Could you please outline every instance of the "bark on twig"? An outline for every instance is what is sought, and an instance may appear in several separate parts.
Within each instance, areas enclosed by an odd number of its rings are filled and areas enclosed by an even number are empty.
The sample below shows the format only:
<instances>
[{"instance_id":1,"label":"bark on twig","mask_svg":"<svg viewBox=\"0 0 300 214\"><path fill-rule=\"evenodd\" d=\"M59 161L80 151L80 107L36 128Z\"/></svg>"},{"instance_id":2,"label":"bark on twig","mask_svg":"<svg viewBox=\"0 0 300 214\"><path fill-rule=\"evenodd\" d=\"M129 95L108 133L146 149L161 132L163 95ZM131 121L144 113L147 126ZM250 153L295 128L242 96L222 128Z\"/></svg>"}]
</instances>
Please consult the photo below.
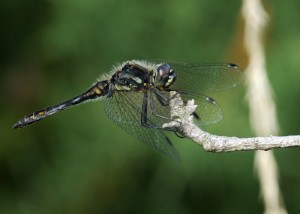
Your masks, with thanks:
<instances>
[{"instance_id":1,"label":"bark on twig","mask_svg":"<svg viewBox=\"0 0 300 214\"><path fill-rule=\"evenodd\" d=\"M229 152L238 151L261 150L268 150L276 148L283 148L300 146L300 136L286 136L282 137L276 136L246 138L244 138L221 136L214 135L204 131L195 124L193 120L193 112L196 110L197 106L195 105L193 100L188 101L185 106L179 94L174 93L175 98L171 99L170 103L171 111L171 117L175 120L171 122L163 125L163 128L176 128L176 130L184 136L189 138L203 147L206 151L213 152Z\"/></svg>"}]
</instances>

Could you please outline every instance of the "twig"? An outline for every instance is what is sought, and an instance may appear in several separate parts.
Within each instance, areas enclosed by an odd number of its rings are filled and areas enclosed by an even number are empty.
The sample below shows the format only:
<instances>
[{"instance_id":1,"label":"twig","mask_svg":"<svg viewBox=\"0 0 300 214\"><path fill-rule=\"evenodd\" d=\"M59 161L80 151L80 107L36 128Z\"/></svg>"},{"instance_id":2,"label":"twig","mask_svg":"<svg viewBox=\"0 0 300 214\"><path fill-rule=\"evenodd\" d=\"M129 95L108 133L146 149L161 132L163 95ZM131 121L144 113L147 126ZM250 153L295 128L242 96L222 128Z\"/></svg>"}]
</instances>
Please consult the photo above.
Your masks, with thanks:
<instances>
[{"instance_id":1,"label":"twig","mask_svg":"<svg viewBox=\"0 0 300 214\"><path fill-rule=\"evenodd\" d=\"M193 100L188 101L185 106L179 94L172 93L171 96L175 95L176 96L170 101L171 117L175 120L162 126L165 128L176 128L176 130L184 136L191 139L200 145L202 145L205 150L211 152L229 152L238 151L261 150L268 150L276 148L284 148L291 147L300 146L300 136L291 136L279 137L275 136L263 137L243 138L220 136L213 135L200 129L193 121L193 112L196 110L197 106L195 105Z\"/></svg>"}]
</instances>

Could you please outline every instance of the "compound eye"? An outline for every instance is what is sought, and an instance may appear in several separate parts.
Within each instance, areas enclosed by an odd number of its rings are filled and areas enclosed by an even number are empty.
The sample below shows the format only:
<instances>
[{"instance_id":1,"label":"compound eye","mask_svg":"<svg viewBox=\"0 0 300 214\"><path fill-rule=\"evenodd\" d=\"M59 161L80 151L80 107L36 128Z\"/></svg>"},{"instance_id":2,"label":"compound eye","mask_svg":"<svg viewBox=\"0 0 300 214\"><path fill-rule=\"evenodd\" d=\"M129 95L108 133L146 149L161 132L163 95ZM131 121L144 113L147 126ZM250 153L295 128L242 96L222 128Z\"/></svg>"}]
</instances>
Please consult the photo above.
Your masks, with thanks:
<instances>
[{"instance_id":1,"label":"compound eye","mask_svg":"<svg viewBox=\"0 0 300 214\"><path fill-rule=\"evenodd\" d=\"M160 76L162 77L170 74L173 69L170 68L170 65L167 64L163 64L159 66L157 70L158 70Z\"/></svg>"},{"instance_id":2,"label":"compound eye","mask_svg":"<svg viewBox=\"0 0 300 214\"><path fill-rule=\"evenodd\" d=\"M173 84L176 78L176 72L171 68L169 64L161 64L161 65L157 67L156 72L157 70L156 75L155 82L157 87L161 87L166 88Z\"/></svg>"}]
</instances>

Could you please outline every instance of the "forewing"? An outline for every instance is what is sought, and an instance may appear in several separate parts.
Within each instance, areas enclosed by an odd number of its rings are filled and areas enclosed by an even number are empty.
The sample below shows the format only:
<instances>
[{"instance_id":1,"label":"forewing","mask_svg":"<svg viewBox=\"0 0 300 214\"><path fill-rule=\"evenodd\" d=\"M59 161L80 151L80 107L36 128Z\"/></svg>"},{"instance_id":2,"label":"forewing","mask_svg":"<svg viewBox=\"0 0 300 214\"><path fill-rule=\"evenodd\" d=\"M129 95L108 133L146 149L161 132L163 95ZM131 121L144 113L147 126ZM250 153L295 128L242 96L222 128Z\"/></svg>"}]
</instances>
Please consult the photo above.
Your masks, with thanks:
<instances>
[{"instance_id":1,"label":"forewing","mask_svg":"<svg viewBox=\"0 0 300 214\"><path fill-rule=\"evenodd\" d=\"M176 80L170 88L174 90L191 92L195 93L202 94L206 92L215 92L225 90L230 88L235 87L241 83L244 79L244 75L241 69L237 65L229 63L211 64L208 63L204 64L190 64L184 63L170 62L166 61L175 71L177 75Z\"/></svg>"}]
</instances>

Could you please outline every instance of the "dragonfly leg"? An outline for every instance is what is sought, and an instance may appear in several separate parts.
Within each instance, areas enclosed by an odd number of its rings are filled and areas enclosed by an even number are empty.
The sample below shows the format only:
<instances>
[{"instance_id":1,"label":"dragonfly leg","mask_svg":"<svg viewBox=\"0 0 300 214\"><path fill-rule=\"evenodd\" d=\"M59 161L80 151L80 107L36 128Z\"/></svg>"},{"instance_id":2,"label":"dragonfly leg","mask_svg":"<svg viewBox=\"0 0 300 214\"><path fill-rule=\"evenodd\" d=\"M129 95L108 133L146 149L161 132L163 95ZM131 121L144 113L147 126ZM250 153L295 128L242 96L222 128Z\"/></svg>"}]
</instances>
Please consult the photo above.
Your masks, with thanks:
<instances>
[{"instance_id":1,"label":"dragonfly leg","mask_svg":"<svg viewBox=\"0 0 300 214\"><path fill-rule=\"evenodd\" d=\"M162 127L154 126L156 125L151 124L151 120L149 124L148 111L148 93L146 92L144 92L144 95L142 103L141 121L141 125L148 128L153 128L162 129ZM150 100L150 109L153 104L151 104L151 98ZM149 96L151 97L151 95Z\"/></svg>"},{"instance_id":2,"label":"dragonfly leg","mask_svg":"<svg viewBox=\"0 0 300 214\"><path fill-rule=\"evenodd\" d=\"M154 100L153 93L150 93L150 106L151 112L154 116L159 117L163 119L171 121L170 120L172 119L169 117L167 117L156 113L155 111ZM162 97L164 96L160 95L162 96L156 96L162 106L168 106L169 104L170 103L166 103L164 99Z\"/></svg>"}]
</instances>

